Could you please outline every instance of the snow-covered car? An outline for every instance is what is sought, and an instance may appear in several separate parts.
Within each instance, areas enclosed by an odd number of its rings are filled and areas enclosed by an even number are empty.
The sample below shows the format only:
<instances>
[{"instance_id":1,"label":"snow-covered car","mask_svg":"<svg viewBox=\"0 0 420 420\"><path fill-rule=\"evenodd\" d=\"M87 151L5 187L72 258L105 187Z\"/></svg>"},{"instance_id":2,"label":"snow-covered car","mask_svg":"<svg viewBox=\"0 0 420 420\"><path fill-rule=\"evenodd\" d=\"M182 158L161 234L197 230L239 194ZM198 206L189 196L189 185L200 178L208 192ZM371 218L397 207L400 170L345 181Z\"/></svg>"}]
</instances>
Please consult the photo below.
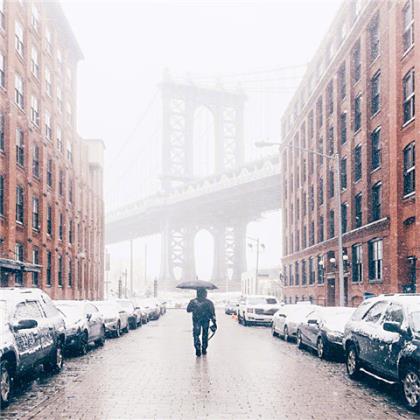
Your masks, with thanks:
<instances>
[{"instance_id":1,"label":"snow-covered car","mask_svg":"<svg viewBox=\"0 0 420 420\"><path fill-rule=\"evenodd\" d=\"M152 298L148 298L146 299L141 299L140 302L141 306L145 309L148 315L148 319L151 320L156 320L160 318L161 314L160 304L159 303L156 299Z\"/></svg>"},{"instance_id":2,"label":"snow-covered car","mask_svg":"<svg viewBox=\"0 0 420 420\"><path fill-rule=\"evenodd\" d=\"M65 349L69 351L75 351L82 355L86 354L88 349L89 345L93 344L97 346L103 346L105 342L105 327L103 318L96 306L88 301L64 300L55 300L54 303L58 310L63 314L66 327Z\"/></svg>"},{"instance_id":3,"label":"snow-covered car","mask_svg":"<svg viewBox=\"0 0 420 420\"><path fill-rule=\"evenodd\" d=\"M63 368L63 349L65 337L65 328L63 319L46 294L38 289L10 288L0 288L0 406L4 407L9 403L13 382L18 378L29 372L39 365L43 365L45 370L57 372Z\"/></svg>"},{"instance_id":4,"label":"snow-covered car","mask_svg":"<svg viewBox=\"0 0 420 420\"><path fill-rule=\"evenodd\" d=\"M327 358L333 354L342 354L343 350L342 342L344 335L344 327L354 312L356 308L342 307L316 307L306 315L304 321L300 323L297 332L297 344L299 348L307 347L315 349L319 358Z\"/></svg>"},{"instance_id":5,"label":"snow-covered car","mask_svg":"<svg viewBox=\"0 0 420 420\"><path fill-rule=\"evenodd\" d=\"M224 309L225 313L225 314L229 315L236 314L239 306L239 300L230 300L228 301L227 301Z\"/></svg>"},{"instance_id":6,"label":"snow-covered car","mask_svg":"<svg viewBox=\"0 0 420 420\"><path fill-rule=\"evenodd\" d=\"M255 324L267 324L271 325L273 319L273 315L280 309L281 305L279 301L275 296L263 295L248 295L240 298L238 309L238 322L244 325Z\"/></svg>"},{"instance_id":7,"label":"snow-covered car","mask_svg":"<svg viewBox=\"0 0 420 420\"><path fill-rule=\"evenodd\" d=\"M273 336L281 336L285 341L289 341L292 338L296 338L297 329L299 325L309 312L310 312L317 306L313 305L309 302L294 304L282 305L273 317L272 332Z\"/></svg>"},{"instance_id":8,"label":"snow-covered car","mask_svg":"<svg viewBox=\"0 0 420 420\"><path fill-rule=\"evenodd\" d=\"M129 299L117 299L116 301L119 306L120 306L127 312L128 316L128 320L129 328L132 329L136 329L140 324L141 326L141 312L138 308L137 310L133 302Z\"/></svg>"},{"instance_id":9,"label":"snow-covered car","mask_svg":"<svg viewBox=\"0 0 420 420\"><path fill-rule=\"evenodd\" d=\"M128 315L126 311L113 301L94 301L93 304L97 307L99 311L102 315L104 319L106 334L109 336L119 337L122 332L128 332Z\"/></svg>"},{"instance_id":10,"label":"snow-covered car","mask_svg":"<svg viewBox=\"0 0 420 420\"><path fill-rule=\"evenodd\" d=\"M345 326L343 343L346 356L346 364L347 372L350 378L355 378L359 376L361 370L378 376L386 380L400 384L403 396L408 406L415 410L420 410L420 294L395 294L375 297L362 303Z\"/></svg>"}]
</instances>

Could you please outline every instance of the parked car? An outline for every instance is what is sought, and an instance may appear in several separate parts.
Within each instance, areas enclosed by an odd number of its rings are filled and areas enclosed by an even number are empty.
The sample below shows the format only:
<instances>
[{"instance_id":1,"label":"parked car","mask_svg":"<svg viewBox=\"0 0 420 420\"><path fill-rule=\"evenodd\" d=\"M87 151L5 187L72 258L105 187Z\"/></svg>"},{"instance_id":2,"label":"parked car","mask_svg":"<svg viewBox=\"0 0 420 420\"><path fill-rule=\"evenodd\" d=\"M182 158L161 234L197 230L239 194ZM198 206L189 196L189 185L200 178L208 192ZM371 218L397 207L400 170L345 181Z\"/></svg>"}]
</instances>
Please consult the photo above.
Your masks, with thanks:
<instances>
[{"instance_id":1,"label":"parked car","mask_svg":"<svg viewBox=\"0 0 420 420\"><path fill-rule=\"evenodd\" d=\"M292 338L296 338L297 330L299 325L308 313L318 306L313 305L309 302L302 302L298 304L290 304L282 305L273 317L272 330L273 336L281 336L285 341L289 341Z\"/></svg>"},{"instance_id":2,"label":"parked car","mask_svg":"<svg viewBox=\"0 0 420 420\"><path fill-rule=\"evenodd\" d=\"M152 298L147 298L149 299L141 299L140 302L142 306L146 311L148 315L149 320L156 320L160 318L161 313L159 304L156 300Z\"/></svg>"},{"instance_id":3,"label":"parked car","mask_svg":"<svg viewBox=\"0 0 420 420\"><path fill-rule=\"evenodd\" d=\"M255 295L248 295L241 298L239 302L238 313L238 322L246 326L252 323L257 324L271 324L273 319L273 315L280 309L281 305L277 298L275 296Z\"/></svg>"},{"instance_id":4,"label":"parked car","mask_svg":"<svg viewBox=\"0 0 420 420\"><path fill-rule=\"evenodd\" d=\"M128 315L126 311L113 301L95 301L91 303L93 303L98 309L102 316L104 320L106 336L110 336L119 337L122 332L128 332Z\"/></svg>"},{"instance_id":5,"label":"parked car","mask_svg":"<svg viewBox=\"0 0 420 420\"><path fill-rule=\"evenodd\" d=\"M116 302L127 312L128 316L128 320L129 328L132 329L136 329L139 324L139 322L141 326L141 312L138 306L136 310L136 308L132 301L128 299L117 299Z\"/></svg>"},{"instance_id":6,"label":"parked car","mask_svg":"<svg viewBox=\"0 0 420 420\"><path fill-rule=\"evenodd\" d=\"M358 377L362 368L366 373L371 373L384 379L400 384L403 396L408 406L416 410L420 410L420 294L396 294L379 296L362 303L345 326L343 343L346 356L346 366L348 375L352 378Z\"/></svg>"},{"instance_id":7,"label":"parked car","mask_svg":"<svg viewBox=\"0 0 420 420\"><path fill-rule=\"evenodd\" d=\"M142 324L147 324L149 321L148 312L144 306L141 303L139 299L135 299L133 302L135 309L139 310L141 316L141 320Z\"/></svg>"},{"instance_id":8,"label":"parked car","mask_svg":"<svg viewBox=\"0 0 420 420\"><path fill-rule=\"evenodd\" d=\"M63 300L54 301L56 306L65 317L66 331L65 348L69 351L75 351L82 355L86 354L88 349L89 345L93 344L97 346L103 346L105 342L105 327L103 318L95 305L87 301Z\"/></svg>"},{"instance_id":9,"label":"parked car","mask_svg":"<svg viewBox=\"0 0 420 420\"><path fill-rule=\"evenodd\" d=\"M239 300L230 300L229 302L228 300L225 306L225 314L229 315L236 314L239 306Z\"/></svg>"},{"instance_id":10,"label":"parked car","mask_svg":"<svg viewBox=\"0 0 420 420\"><path fill-rule=\"evenodd\" d=\"M342 307L316 307L306 315L304 321L300 323L297 332L297 344L300 349L307 346L317 351L318 358L327 358L333 354L341 354L343 351L342 342L344 334L344 329L346 322L350 319L356 308Z\"/></svg>"},{"instance_id":11,"label":"parked car","mask_svg":"<svg viewBox=\"0 0 420 420\"><path fill-rule=\"evenodd\" d=\"M64 332L64 322L48 296L40 290L16 288L0 288L0 404L2 408L9 404L13 380L32 370L39 365L43 365L45 371L58 372L63 368L63 349L65 337Z\"/></svg>"}]
</instances>

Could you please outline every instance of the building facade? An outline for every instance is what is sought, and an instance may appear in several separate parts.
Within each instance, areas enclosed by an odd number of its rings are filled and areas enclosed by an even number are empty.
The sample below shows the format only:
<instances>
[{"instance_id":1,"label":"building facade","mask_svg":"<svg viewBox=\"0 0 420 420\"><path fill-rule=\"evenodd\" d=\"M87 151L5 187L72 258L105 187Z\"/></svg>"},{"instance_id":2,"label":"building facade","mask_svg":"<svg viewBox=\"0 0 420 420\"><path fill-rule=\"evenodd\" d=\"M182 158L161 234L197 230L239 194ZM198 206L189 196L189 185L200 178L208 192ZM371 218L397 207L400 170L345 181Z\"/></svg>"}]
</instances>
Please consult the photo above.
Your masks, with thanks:
<instances>
[{"instance_id":1,"label":"building facade","mask_svg":"<svg viewBox=\"0 0 420 420\"><path fill-rule=\"evenodd\" d=\"M367 294L420 291L419 277L420 235L420 201L416 198L420 188L420 179L415 172L420 166L420 156L415 150L420 141L418 119L420 114L419 101L414 99L419 94L418 67L420 60L420 2L416 0L361 0L343 3L282 120L282 163L285 175L283 187L284 212L283 225L283 292L287 302L310 300L322 305L339 305L338 251L338 210L342 217L344 272L344 296L347 305L357 305ZM316 155L310 151L338 157L340 170L336 166L336 160ZM339 193L341 205L336 202Z\"/></svg>"},{"instance_id":2,"label":"building facade","mask_svg":"<svg viewBox=\"0 0 420 420\"><path fill-rule=\"evenodd\" d=\"M2 286L42 287L53 298L62 299L100 298L103 294L103 223L102 166L103 145L101 141L80 139L76 129L76 78L77 66L82 54L69 25L57 2L1 1L0 6L0 280Z\"/></svg>"}]
</instances>

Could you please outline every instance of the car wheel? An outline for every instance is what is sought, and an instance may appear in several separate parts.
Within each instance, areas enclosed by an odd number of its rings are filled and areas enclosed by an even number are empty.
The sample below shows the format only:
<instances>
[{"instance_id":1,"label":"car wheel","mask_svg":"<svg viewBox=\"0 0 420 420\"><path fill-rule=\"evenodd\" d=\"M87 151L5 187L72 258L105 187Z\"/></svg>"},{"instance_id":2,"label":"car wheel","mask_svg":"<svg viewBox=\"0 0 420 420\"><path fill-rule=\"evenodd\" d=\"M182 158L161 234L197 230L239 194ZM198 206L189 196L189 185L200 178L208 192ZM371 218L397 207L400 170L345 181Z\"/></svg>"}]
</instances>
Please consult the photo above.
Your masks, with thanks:
<instances>
[{"instance_id":1,"label":"car wheel","mask_svg":"<svg viewBox=\"0 0 420 420\"><path fill-rule=\"evenodd\" d=\"M105 328L106 327L102 326L101 332L101 336L97 341L96 339L96 343L95 343L97 347L103 347L105 343Z\"/></svg>"},{"instance_id":2,"label":"car wheel","mask_svg":"<svg viewBox=\"0 0 420 420\"><path fill-rule=\"evenodd\" d=\"M58 373L62 370L64 362L63 351L63 347L61 342L58 342L56 348L51 357L50 361L46 362L44 365L44 370L48 372Z\"/></svg>"},{"instance_id":3,"label":"car wheel","mask_svg":"<svg viewBox=\"0 0 420 420\"><path fill-rule=\"evenodd\" d=\"M409 365L405 368L404 368L401 380L403 395L405 401L408 406L412 409L418 409L420 406L420 375L419 371L414 365Z\"/></svg>"},{"instance_id":4,"label":"car wheel","mask_svg":"<svg viewBox=\"0 0 420 420\"><path fill-rule=\"evenodd\" d=\"M323 359L325 356L325 347L323 339L320 337L318 337L317 342L316 348L318 357L321 359Z\"/></svg>"},{"instance_id":5,"label":"car wheel","mask_svg":"<svg viewBox=\"0 0 420 420\"><path fill-rule=\"evenodd\" d=\"M1 400L0 400L2 409L9 404L10 400L12 381L11 370L9 366L9 362L6 360L0 361L0 396Z\"/></svg>"},{"instance_id":6,"label":"car wheel","mask_svg":"<svg viewBox=\"0 0 420 420\"><path fill-rule=\"evenodd\" d=\"M274 337L278 337L279 334L275 331L274 323L271 328L272 330L272 334Z\"/></svg>"},{"instance_id":7,"label":"car wheel","mask_svg":"<svg viewBox=\"0 0 420 420\"><path fill-rule=\"evenodd\" d=\"M303 347L302 338L301 333L299 329L297 332L297 339L296 337L297 346L299 349L303 349Z\"/></svg>"},{"instance_id":8,"label":"car wheel","mask_svg":"<svg viewBox=\"0 0 420 420\"><path fill-rule=\"evenodd\" d=\"M128 333L129 332L129 328L128 323L125 328L123 330L124 333Z\"/></svg>"},{"instance_id":9,"label":"car wheel","mask_svg":"<svg viewBox=\"0 0 420 420\"><path fill-rule=\"evenodd\" d=\"M86 332L85 331L80 339L80 341L79 354L82 356L87 354L88 348L88 333Z\"/></svg>"},{"instance_id":10,"label":"car wheel","mask_svg":"<svg viewBox=\"0 0 420 420\"><path fill-rule=\"evenodd\" d=\"M355 379L359 376L360 370L359 359L358 357L356 348L354 344L351 344L348 349L346 353L346 368L348 375L351 379Z\"/></svg>"},{"instance_id":11,"label":"car wheel","mask_svg":"<svg viewBox=\"0 0 420 420\"><path fill-rule=\"evenodd\" d=\"M286 326L284 326L283 337L284 341L288 342L289 340L288 327Z\"/></svg>"},{"instance_id":12,"label":"car wheel","mask_svg":"<svg viewBox=\"0 0 420 420\"><path fill-rule=\"evenodd\" d=\"M120 337L121 335L121 327L120 322L118 322L117 327L114 334L116 338Z\"/></svg>"},{"instance_id":13,"label":"car wheel","mask_svg":"<svg viewBox=\"0 0 420 420\"><path fill-rule=\"evenodd\" d=\"M243 324L244 326L248 326L249 324L249 323L246 319L244 314L243 320Z\"/></svg>"}]
</instances>

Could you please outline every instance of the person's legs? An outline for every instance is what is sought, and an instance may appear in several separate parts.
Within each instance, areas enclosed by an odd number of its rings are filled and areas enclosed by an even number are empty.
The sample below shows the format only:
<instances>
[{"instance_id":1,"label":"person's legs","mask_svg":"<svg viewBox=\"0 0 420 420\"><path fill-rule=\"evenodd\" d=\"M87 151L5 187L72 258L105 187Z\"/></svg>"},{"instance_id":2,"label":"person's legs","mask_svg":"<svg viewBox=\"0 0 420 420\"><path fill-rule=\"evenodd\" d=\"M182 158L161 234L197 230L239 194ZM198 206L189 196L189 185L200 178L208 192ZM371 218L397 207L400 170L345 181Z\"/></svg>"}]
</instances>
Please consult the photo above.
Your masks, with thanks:
<instances>
[{"instance_id":1,"label":"person's legs","mask_svg":"<svg viewBox=\"0 0 420 420\"><path fill-rule=\"evenodd\" d=\"M200 338L201 328L201 324L198 322L193 322L193 332L194 346L196 350L196 355L199 356L201 355L201 345Z\"/></svg>"},{"instance_id":2,"label":"person's legs","mask_svg":"<svg viewBox=\"0 0 420 420\"><path fill-rule=\"evenodd\" d=\"M208 335L209 325L209 321L206 321L201 324L202 328L202 353L205 354L206 354L208 345Z\"/></svg>"}]
</instances>

